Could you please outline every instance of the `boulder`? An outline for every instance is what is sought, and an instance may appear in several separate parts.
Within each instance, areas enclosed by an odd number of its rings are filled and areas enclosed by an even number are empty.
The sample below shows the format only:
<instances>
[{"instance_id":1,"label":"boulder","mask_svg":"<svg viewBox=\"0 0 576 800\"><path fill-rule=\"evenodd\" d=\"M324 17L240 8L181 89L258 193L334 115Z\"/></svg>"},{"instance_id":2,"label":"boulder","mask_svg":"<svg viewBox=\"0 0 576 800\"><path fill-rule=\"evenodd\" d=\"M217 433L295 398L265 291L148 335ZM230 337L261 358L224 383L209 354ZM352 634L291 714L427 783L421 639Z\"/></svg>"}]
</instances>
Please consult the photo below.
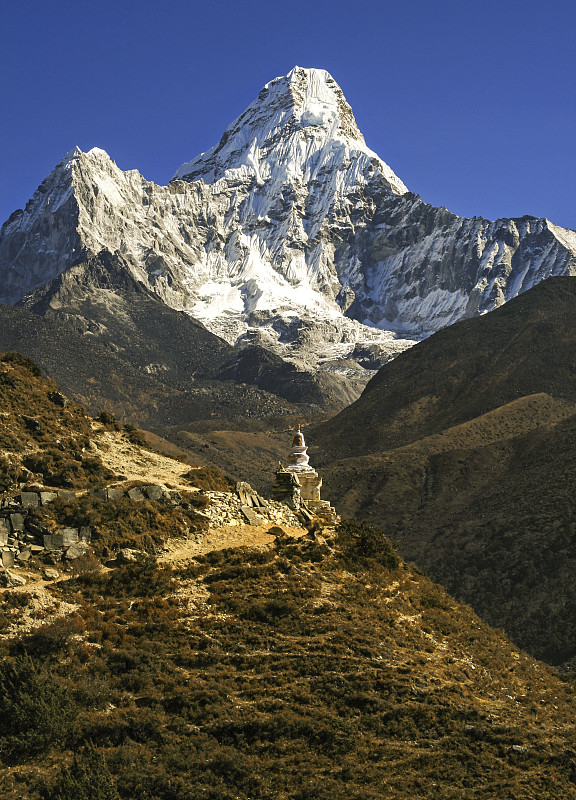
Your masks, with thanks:
<instances>
[{"instance_id":1,"label":"boulder","mask_svg":"<svg viewBox=\"0 0 576 800\"><path fill-rule=\"evenodd\" d=\"M17 556L17 560L21 562L27 562L30 558L32 554L30 548L26 548L21 550Z\"/></svg>"},{"instance_id":2,"label":"boulder","mask_svg":"<svg viewBox=\"0 0 576 800\"><path fill-rule=\"evenodd\" d=\"M92 531L90 527L86 526L82 526L79 530L79 539L86 542L90 542L92 537Z\"/></svg>"},{"instance_id":3,"label":"boulder","mask_svg":"<svg viewBox=\"0 0 576 800\"><path fill-rule=\"evenodd\" d=\"M89 550L89 545L85 542L79 542L70 546L67 550L65 555L68 560L74 560L87 554Z\"/></svg>"},{"instance_id":4,"label":"boulder","mask_svg":"<svg viewBox=\"0 0 576 800\"><path fill-rule=\"evenodd\" d=\"M43 571L44 578L47 580L55 580L59 578L59 572L55 569L50 567L46 567Z\"/></svg>"},{"instance_id":5,"label":"boulder","mask_svg":"<svg viewBox=\"0 0 576 800\"><path fill-rule=\"evenodd\" d=\"M65 501L74 501L78 498L74 491L66 490L58 490L58 498L59 498Z\"/></svg>"},{"instance_id":6,"label":"boulder","mask_svg":"<svg viewBox=\"0 0 576 800\"><path fill-rule=\"evenodd\" d=\"M259 505L256 494L250 484L244 481L236 483L236 491L242 505L248 507L255 507Z\"/></svg>"},{"instance_id":7,"label":"boulder","mask_svg":"<svg viewBox=\"0 0 576 800\"><path fill-rule=\"evenodd\" d=\"M146 499L144 494L140 487L134 487L128 491L128 496L131 500L136 501L142 501Z\"/></svg>"},{"instance_id":8,"label":"boulder","mask_svg":"<svg viewBox=\"0 0 576 800\"><path fill-rule=\"evenodd\" d=\"M39 493L40 500L42 505L46 505L56 500L58 496L57 492L47 491L43 491Z\"/></svg>"},{"instance_id":9,"label":"boulder","mask_svg":"<svg viewBox=\"0 0 576 800\"><path fill-rule=\"evenodd\" d=\"M6 588L11 588L26 585L26 579L9 571L8 569L2 569L0 572L0 584Z\"/></svg>"},{"instance_id":10,"label":"boulder","mask_svg":"<svg viewBox=\"0 0 576 800\"><path fill-rule=\"evenodd\" d=\"M117 561L120 563L131 563L139 561L144 555L142 551L136 549L126 548L121 548L117 553Z\"/></svg>"},{"instance_id":11,"label":"boulder","mask_svg":"<svg viewBox=\"0 0 576 800\"><path fill-rule=\"evenodd\" d=\"M124 497L124 490L120 488L107 488L107 500L118 500Z\"/></svg>"},{"instance_id":12,"label":"boulder","mask_svg":"<svg viewBox=\"0 0 576 800\"><path fill-rule=\"evenodd\" d=\"M163 498L164 494L164 488L159 485L150 485L141 487L144 492L150 501L157 501Z\"/></svg>"},{"instance_id":13,"label":"boulder","mask_svg":"<svg viewBox=\"0 0 576 800\"><path fill-rule=\"evenodd\" d=\"M15 560L15 556L13 551L6 549L1 552L1 562L3 567L10 567L14 566Z\"/></svg>"},{"instance_id":14,"label":"boulder","mask_svg":"<svg viewBox=\"0 0 576 800\"><path fill-rule=\"evenodd\" d=\"M79 529L75 528L63 528L60 532L62 536L62 546L67 547L77 543L79 539Z\"/></svg>"},{"instance_id":15,"label":"boulder","mask_svg":"<svg viewBox=\"0 0 576 800\"><path fill-rule=\"evenodd\" d=\"M18 513L14 513L10 515L10 519L12 530L14 533L23 531L24 527L24 516Z\"/></svg>"},{"instance_id":16,"label":"boulder","mask_svg":"<svg viewBox=\"0 0 576 800\"><path fill-rule=\"evenodd\" d=\"M23 508L37 508L40 504L40 498L38 492L29 491L25 491L20 493L20 501Z\"/></svg>"},{"instance_id":17,"label":"boulder","mask_svg":"<svg viewBox=\"0 0 576 800\"><path fill-rule=\"evenodd\" d=\"M46 550L57 550L63 548L63 537L61 533L55 534L45 534L43 537L44 546Z\"/></svg>"},{"instance_id":18,"label":"boulder","mask_svg":"<svg viewBox=\"0 0 576 800\"><path fill-rule=\"evenodd\" d=\"M264 521L262 517L254 511L252 507L246 506L242 506L241 511L244 516L250 525L255 526L263 524Z\"/></svg>"}]
</instances>

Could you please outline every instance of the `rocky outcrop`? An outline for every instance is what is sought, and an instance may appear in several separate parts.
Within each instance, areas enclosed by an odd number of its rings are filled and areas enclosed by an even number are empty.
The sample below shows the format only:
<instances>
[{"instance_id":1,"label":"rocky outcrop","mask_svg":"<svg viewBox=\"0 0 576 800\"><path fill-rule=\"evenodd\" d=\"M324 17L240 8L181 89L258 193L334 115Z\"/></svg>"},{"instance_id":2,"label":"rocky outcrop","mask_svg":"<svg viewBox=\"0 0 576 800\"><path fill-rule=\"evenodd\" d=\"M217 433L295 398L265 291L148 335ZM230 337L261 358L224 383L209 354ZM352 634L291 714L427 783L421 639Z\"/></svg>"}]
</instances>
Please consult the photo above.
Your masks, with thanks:
<instances>
[{"instance_id":1,"label":"rocky outcrop","mask_svg":"<svg viewBox=\"0 0 576 800\"><path fill-rule=\"evenodd\" d=\"M5 569L26 565L30 559L46 554L59 558L64 557L71 561L89 552L89 546L92 536L92 529L86 526L77 528L64 527L57 530L44 524L34 511L41 509L59 498L68 502L77 499L77 493L69 490L47 490L42 487L37 490L23 491L13 497L6 497L0 501L0 563Z\"/></svg>"}]
</instances>

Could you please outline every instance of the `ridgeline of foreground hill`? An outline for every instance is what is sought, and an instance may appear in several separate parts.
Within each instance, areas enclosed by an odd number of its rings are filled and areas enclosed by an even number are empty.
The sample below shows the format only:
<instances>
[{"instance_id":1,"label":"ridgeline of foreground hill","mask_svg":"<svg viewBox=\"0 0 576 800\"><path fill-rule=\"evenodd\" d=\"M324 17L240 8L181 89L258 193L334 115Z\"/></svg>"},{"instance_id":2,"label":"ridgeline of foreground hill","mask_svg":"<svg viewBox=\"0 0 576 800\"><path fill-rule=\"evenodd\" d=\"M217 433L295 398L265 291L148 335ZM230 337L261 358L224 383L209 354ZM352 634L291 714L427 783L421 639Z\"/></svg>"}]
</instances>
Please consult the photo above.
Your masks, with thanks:
<instances>
[{"instance_id":1,"label":"ridgeline of foreground hill","mask_svg":"<svg viewBox=\"0 0 576 800\"><path fill-rule=\"evenodd\" d=\"M314 432L322 453L328 449L333 459L324 469L326 491L340 510L384 526L404 553L492 624L503 627L515 642L554 664L570 662L576 655L576 499L576 278L551 279L487 316L453 326L419 344L382 369L357 402Z\"/></svg>"}]
</instances>

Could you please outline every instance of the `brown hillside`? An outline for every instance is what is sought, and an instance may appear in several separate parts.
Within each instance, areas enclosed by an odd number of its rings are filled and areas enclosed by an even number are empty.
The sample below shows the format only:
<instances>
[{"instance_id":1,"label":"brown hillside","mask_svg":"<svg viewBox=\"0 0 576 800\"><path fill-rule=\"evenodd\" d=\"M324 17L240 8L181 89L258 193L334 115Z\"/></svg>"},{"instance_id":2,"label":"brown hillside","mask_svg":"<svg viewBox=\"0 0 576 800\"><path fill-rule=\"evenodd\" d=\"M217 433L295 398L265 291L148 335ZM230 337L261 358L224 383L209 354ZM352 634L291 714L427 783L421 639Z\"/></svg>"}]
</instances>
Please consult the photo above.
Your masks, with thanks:
<instances>
[{"instance_id":1,"label":"brown hillside","mask_svg":"<svg viewBox=\"0 0 576 800\"><path fill-rule=\"evenodd\" d=\"M0 789L5 800L57 800L81 789L94 800L169 800L204 797L222 800L303 800L448 798L553 800L576 797L576 744L573 687L517 649L416 571L399 563L377 532L346 525L323 544L310 537L258 548L215 552L173 569L144 562L119 568L108 575L88 574L53 587L53 598L76 609L66 622L52 622L5 641L0 668L0 708ZM41 699L34 713L27 700Z\"/></svg>"},{"instance_id":2,"label":"brown hillside","mask_svg":"<svg viewBox=\"0 0 576 800\"><path fill-rule=\"evenodd\" d=\"M367 454L398 447L474 418L524 396L545 392L557 398L573 401L576 397L576 278L560 277L547 280L489 314L462 322L445 329L400 355L382 368L367 386L360 399L322 426L313 434L327 459Z\"/></svg>"},{"instance_id":3,"label":"brown hillside","mask_svg":"<svg viewBox=\"0 0 576 800\"><path fill-rule=\"evenodd\" d=\"M4 430L13 436L11 458L30 449L40 461L58 439L66 457L79 463L71 479L87 490L109 482L105 475L87 471L84 448L103 470L122 471L132 489L160 481L177 487L176 497L156 501L84 491L34 509L29 518L36 525L90 526L92 553L110 556L123 546L162 553L163 566L142 553L102 565L93 555L72 564L54 550L15 567L30 583L0 591L0 796L5 800L193 800L382 800L424 798L498 800L576 798L575 694L573 685L516 648L414 568L402 563L380 530L353 522L307 535L289 526L257 527L219 523L229 484L214 470L189 470L189 466L143 450L134 431L120 432L111 420L95 427L82 408L72 405L21 356L6 354L0 359ZM567 404L541 395L513 408L526 427L537 409L547 408L553 432L572 421ZM213 487L220 493L211 498L194 489ZM427 455L450 453L436 442ZM474 434L481 440L488 423ZM50 564L52 578L41 573Z\"/></svg>"}]
</instances>

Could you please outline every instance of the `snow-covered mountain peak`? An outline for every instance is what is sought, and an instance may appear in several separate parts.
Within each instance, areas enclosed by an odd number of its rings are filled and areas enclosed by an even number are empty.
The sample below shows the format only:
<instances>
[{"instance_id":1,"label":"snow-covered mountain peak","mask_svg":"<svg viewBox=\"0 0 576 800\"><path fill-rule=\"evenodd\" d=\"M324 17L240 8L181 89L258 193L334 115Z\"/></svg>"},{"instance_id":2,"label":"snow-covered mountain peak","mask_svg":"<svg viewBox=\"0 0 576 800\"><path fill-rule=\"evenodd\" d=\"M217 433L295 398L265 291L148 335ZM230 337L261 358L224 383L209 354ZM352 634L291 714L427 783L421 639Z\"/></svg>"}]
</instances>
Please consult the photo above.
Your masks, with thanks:
<instances>
[{"instance_id":1,"label":"snow-covered mountain peak","mask_svg":"<svg viewBox=\"0 0 576 800\"><path fill-rule=\"evenodd\" d=\"M75 146L64 157L41 184L28 203L24 212L24 218L34 218L45 211L53 213L72 196L73 189L81 185L99 185L103 189L102 175L108 175L115 182L123 179L124 173L115 164L105 150L95 147L86 152ZM20 220L20 225L25 220Z\"/></svg>"},{"instance_id":2,"label":"snow-covered mountain peak","mask_svg":"<svg viewBox=\"0 0 576 800\"><path fill-rule=\"evenodd\" d=\"M266 84L256 99L227 129L217 145L179 168L174 177L191 181L202 179L207 183L213 183L221 179L254 178L259 186L271 180L274 187L288 183L307 183L323 172L349 173L348 178L357 183L363 174L379 172L394 193L403 195L408 189L386 164L367 146L341 89L326 70L294 67L289 73ZM350 180L340 180L333 188L341 188Z\"/></svg>"},{"instance_id":3,"label":"snow-covered mountain peak","mask_svg":"<svg viewBox=\"0 0 576 800\"><path fill-rule=\"evenodd\" d=\"M364 138L357 125L351 108L347 102L340 87L326 70L313 68L307 69L296 66L284 77L277 78L266 86L258 99L260 100L266 92L272 101L277 103L277 98L286 96L292 104L294 120L303 128L320 126L325 128L334 137L345 137L365 145Z\"/></svg>"},{"instance_id":4,"label":"snow-covered mountain peak","mask_svg":"<svg viewBox=\"0 0 576 800\"><path fill-rule=\"evenodd\" d=\"M75 146L68 152L58 164L55 169L59 169L63 168L68 169L78 161L86 157L90 159L103 159L108 161L112 160L106 151L98 147L94 147L85 152L78 146Z\"/></svg>"},{"instance_id":5,"label":"snow-covered mountain peak","mask_svg":"<svg viewBox=\"0 0 576 800\"><path fill-rule=\"evenodd\" d=\"M421 336L460 319L491 310L549 275L576 274L576 234L530 217L492 222L478 218L466 220L422 203L366 145L340 87L325 70L296 68L269 83L238 119L227 128L218 145L180 168L177 179L163 187L145 180L137 170L121 171L104 150L74 148L42 183L23 211L13 213L0 232L0 302L16 303L86 259L105 251L118 255L132 278L173 308L185 311L232 344L258 344L300 365L326 370L358 369L356 362L373 366L409 345L398 336Z\"/></svg>"},{"instance_id":6,"label":"snow-covered mountain peak","mask_svg":"<svg viewBox=\"0 0 576 800\"><path fill-rule=\"evenodd\" d=\"M76 145L69 151L66 154L62 160L59 165L65 165L73 161L78 156L83 154L83 151Z\"/></svg>"}]
</instances>

